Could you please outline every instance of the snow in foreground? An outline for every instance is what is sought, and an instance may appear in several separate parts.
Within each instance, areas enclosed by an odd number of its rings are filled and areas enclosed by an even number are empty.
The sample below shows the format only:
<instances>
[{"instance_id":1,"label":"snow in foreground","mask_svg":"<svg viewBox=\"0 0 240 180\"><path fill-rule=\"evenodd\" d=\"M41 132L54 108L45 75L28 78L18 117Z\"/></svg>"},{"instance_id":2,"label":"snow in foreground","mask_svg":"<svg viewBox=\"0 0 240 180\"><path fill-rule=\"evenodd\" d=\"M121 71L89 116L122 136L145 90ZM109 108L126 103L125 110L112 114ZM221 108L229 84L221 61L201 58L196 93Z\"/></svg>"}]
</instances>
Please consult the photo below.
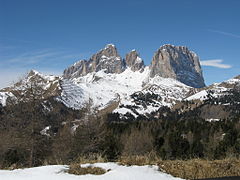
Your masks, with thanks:
<instances>
[{"instance_id":1,"label":"snow in foreground","mask_svg":"<svg viewBox=\"0 0 240 180\"><path fill-rule=\"evenodd\" d=\"M65 171L69 166L59 165L45 166L33 168L23 169L19 169L11 171L7 170L0 170L0 179L3 180L56 180L54 179L61 180L147 180L145 179L154 180L180 180L180 178L175 178L170 175L157 171L157 166L121 166L114 163L97 163L92 166L100 167L106 169L106 170L111 169L110 171L102 175L81 175L79 176L66 173ZM85 166L89 166L86 163Z\"/></svg>"}]
</instances>

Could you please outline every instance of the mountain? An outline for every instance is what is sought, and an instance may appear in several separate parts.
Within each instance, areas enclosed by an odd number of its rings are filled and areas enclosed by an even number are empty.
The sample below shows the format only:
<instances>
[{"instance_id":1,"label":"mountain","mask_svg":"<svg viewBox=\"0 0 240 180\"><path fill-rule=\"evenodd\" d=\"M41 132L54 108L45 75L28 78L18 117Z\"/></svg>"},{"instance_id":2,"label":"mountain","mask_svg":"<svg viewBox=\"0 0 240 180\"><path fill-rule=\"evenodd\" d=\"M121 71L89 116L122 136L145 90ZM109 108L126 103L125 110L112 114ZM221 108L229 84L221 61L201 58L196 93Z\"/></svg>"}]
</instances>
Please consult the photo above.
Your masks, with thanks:
<instances>
[{"instance_id":1,"label":"mountain","mask_svg":"<svg viewBox=\"0 0 240 180\"><path fill-rule=\"evenodd\" d=\"M153 78L157 75L164 78L170 78L175 79L183 83L192 87L199 88L204 87L205 85L199 60L198 56L194 52L190 51L187 47L181 46L165 45L160 47L154 55L152 59L151 65L149 66L150 72L150 77ZM130 67L132 71L136 71L143 70L145 66L143 60L139 56L138 51L134 50L127 54L125 59L123 60L119 55L116 48L114 44L108 44L106 47L95 54L88 60L81 60L75 63L75 64L64 70L64 74L63 77L68 79L80 77L92 72L96 72L100 71L104 69L106 73L121 73L129 67Z\"/></svg>"},{"instance_id":2,"label":"mountain","mask_svg":"<svg viewBox=\"0 0 240 180\"><path fill-rule=\"evenodd\" d=\"M170 106L178 101L181 101L193 87L205 87L198 56L194 53L190 51L185 47L181 46L165 45L159 48L159 50L154 54L152 62L150 66L145 66L143 61L136 50L127 53L125 59L121 58L117 51L116 46L109 44L103 49L99 51L88 60L81 60L64 70L63 80L61 83L62 95L58 99L68 107L78 109L80 109L90 102L91 102L92 106L99 110L102 110L114 104L115 108L110 108L123 114L130 112L135 115L138 115L142 113L148 113L165 105ZM151 93L155 98L159 95L159 99L152 99L152 103L142 104L136 103L133 98L137 93L140 96L147 96ZM135 107L135 113L128 109L133 104Z\"/></svg>"},{"instance_id":3,"label":"mountain","mask_svg":"<svg viewBox=\"0 0 240 180\"><path fill-rule=\"evenodd\" d=\"M187 48L183 46L163 45L156 51L149 66L144 65L144 62L137 51L133 50L126 54L125 59L120 56L115 45L109 43L107 46L96 53L87 60L81 60L65 69L62 77L44 75L36 71L32 71L24 78L13 86L0 90L0 101L3 106L7 105L10 100L17 101L26 101L31 100L33 86L38 87L38 93L37 97L44 99L52 97L58 102L63 103L66 107L78 110L87 107L91 107L92 112L113 112L121 114L123 116L130 114L135 117L142 115L147 115L158 110L161 106L175 107L183 101L203 101L211 95L217 97L225 94L232 89L239 88L239 76L224 82L205 87L204 80L198 56Z\"/></svg>"},{"instance_id":4,"label":"mountain","mask_svg":"<svg viewBox=\"0 0 240 180\"><path fill-rule=\"evenodd\" d=\"M97 72L104 69L108 73L119 73L123 72L124 68L123 62L121 57L119 55L116 48L114 44L108 44L106 47L95 54L88 60L81 60L75 63L75 64L64 70L63 77L68 79L80 77L92 72Z\"/></svg>"},{"instance_id":5,"label":"mountain","mask_svg":"<svg viewBox=\"0 0 240 180\"><path fill-rule=\"evenodd\" d=\"M194 100L200 100L202 101L211 98L211 97L218 98L222 96L227 95L231 90L235 90L240 91L240 75L231 79L224 81L220 83L215 83L207 87L202 88L200 89L196 89L196 92L192 93L194 94L185 99L189 101Z\"/></svg>"},{"instance_id":6,"label":"mountain","mask_svg":"<svg viewBox=\"0 0 240 180\"><path fill-rule=\"evenodd\" d=\"M69 80L63 80L61 84L62 93L59 99L61 101L67 106L71 108L80 109L90 102L92 106L99 110L102 110L107 108L113 104L118 107L116 111L124 114L127 113L126 106L133 105L137 107L138 114L144 113L148 113L159 108L159 107L164 105L171 106L175 101L180 100L187 95L187 92L192 88L180 82L173 79L167 78L163 78L159 76L155 76L154 78L150 78L149 75L150 71L149 67L145 67L143 71L132 71L130 67L123 72L119 74L114 73L107 73L103 71L105 70L90 73L85 76L83 76ZM154 98L150 104L142 105L136 102L133 97L142 92L142 96L148 96L148 94L152 94L154 96L159 96L159 98Z\"/></svg>"},{"instance_id":7,"label":"mountain","mask_svg":"<svg viewBox=\"0 0 240 180\"><path fill-rule=\"evenodd\" d=\"M133 50L127 54L126 55L126 59L125 57L127 67L130 67L132 71L136 72L135 71L143 70L144 68L144 63L142 59L140 57L137 51L136 50Z\"/></svg>"},{"instance_id":8,"label":"mountain","mask_svg":"<svg viewBox=\"0 0 240 180\"><path fill-rule=\"evenodd\" d=\"M161 47L155 52L155 53L151 63L151 68L150 77L154 77L156 75L160 75L161 77L168 78L172 78L192 87L199 88L204 87L205 85L202 73L201 67L199 61L199 57L193 52L189 51L187 47L181 46L165 45Z\"/></svg>"},{"instance_id":9,"label":"mountain","mask_svg":"<svg viewBox=\"0 0 240 180\"><path fill-rule=\"evenodd\" d=\"M0 90L0 122L1 142L0 163L7 167L19 162L27 166L38 166L45 162L53 163L64 162L69 162L69 158L76 160L79 154L98 153L115 160L123 155L142 155L146 153L155 152L163 159L175 159L196 157L203 158L227 158L229 153L232 156L238 155L240 146L239 137L240 97L240 75L226 81L205 87L198 56L186 48L181 46L164 45L157 50L150 65L145 65L137 50L130 51L124 58L120 57L115 46L110 44L96 53L87 60L82 60L65 69L63 76L45 75L34 70L30 72L18 82L11 86Z\"/></svg>"},{"instance_id":10,"label":"mountain","mask_svg":"<svg viewBox=\"0 0 240 180\"><path fill-rule=\"evenodd\" d=\"M32 100L31 99L31 98L35 98L44 99L51 97L58 96L60 91L60 86L59 84L61 77L50 75L45 75L38 72L34 70L31 70L26 76L12 86L5 88L0 90L0 102L4 105L6 105L9 101L9 103Z\"/></svg>"}]
</instances>

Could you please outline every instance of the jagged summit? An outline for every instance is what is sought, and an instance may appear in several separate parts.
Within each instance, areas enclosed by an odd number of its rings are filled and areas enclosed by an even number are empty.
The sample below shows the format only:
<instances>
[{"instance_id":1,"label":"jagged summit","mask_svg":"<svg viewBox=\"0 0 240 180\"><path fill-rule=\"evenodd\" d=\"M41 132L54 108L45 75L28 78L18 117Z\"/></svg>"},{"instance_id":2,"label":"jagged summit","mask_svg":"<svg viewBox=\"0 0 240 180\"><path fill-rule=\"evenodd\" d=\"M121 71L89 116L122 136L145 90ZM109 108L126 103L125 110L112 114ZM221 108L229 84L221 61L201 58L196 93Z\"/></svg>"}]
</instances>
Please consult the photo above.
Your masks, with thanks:
<instances>
[{"instance_id":1,"label":"jagged summit","mask_svg":"<svg viewBox=\"0 0 240 180\"><path fill-rule=\"evenodd\" d=\"M158 49L167 49L171 48L176 49L183 49L187 50L189 49L185 46L176 46L172 44L165 44L159 47L161 48Z\"/></svg>"},{"instance_id":2,"label":"jagged summit","mask_svg":"<svg viewBox=\"0 0 240 180\"><path fill-rule=\"evenodd\" d=\"M28 72L28 76L30 76L35 75L40 73L36 70L33 69Z\"/></svg>"},{"instance_id":3,"label":"jagged summit","mask_svg":"<svg viewBox=\"0 0 240 180\"><path fill-rule=\"evenodd\" d=\"M66 78L75 78L80 77L92 72L97 72L104 69L106 73L119 73L123 72L124 68L124 64L122 59L119 54L118 55L117 48L112 44L107 44L104 49L102 49L95 54L88 60L81 60L76 63L68 68L64 70L63 77Z\"/></svg>"},{"instance_id":4,"label":"jagged summit","mask_svg":"<svg viewBox=\"0 0 240 180\"><path fill-rule=\"evenodd\" d=\"M36 84L39 90L43 90L42 96L43 100L52 97L59 102L70 108L77 109L84 108L91 100L91 106L97 110L106 110L110 109L123 115L129 113L136 117L142 114L148 114L159 109L159 107L164 106L170 107L184 100L193 100L208 97L208 91L211 91L216 97L224 94L233 89L240 90L240 75L225 82L215 84L211 86L197 89L193 87L204 87L204 82L198 56L193 52L184 46L163 45L155 52L150 66L145 66L143 61L139 54L136 50L131 50L124 59L119 54L115 45L109 44L86 60L80 60L65 70L63 77L49 76L40 73L35 70L31 70L22 80L10 87L0 90L0 104L5 105L9 104L7 100L15 98L19 101L27 101L31 86Z\"/></svg>"},{"instance_id":5,"label":"jagged summit","mask_svg":"<svg viewBox=\"0 0 240 180\"><path fill-rule=\"evenodd\" d=\"M137 51L135 49L133 50L127 54L126 53L126 57L125 59L127 67L130 67L132 71L135 71L133 72L141 70L141 72L144 68L144 62L140 57Z\"/></svg>"},{"instance_id":6,"label":"jagged summit","mask_svg":"<svg viewBox=\"0 0 240 180\"><path fill-rule=\"evenodd\" d=\"M189 86L198 88L206 86L205 85L198 56L194 52L190 51L187 47L183 46L176 46L167 44L160 47L156 52L153 57L150 67L150 74L149 78L153 78L157 75L164 78L170 78L175 79ZM114 73L119 74L126 70L126 68L130 68L133 72L138 71L142 72L145 68L144 61L140 58L139 54L135 49L126 54L125 59L122 59L117 50L116 46L112 44L107 44L106 46L95 54L88 60L83 60L79 61L65 70L63 77L68 79L73 78L81 77L86 75L92 72L97 72L103 70L107 73Z\"/></svg>"},{"instance_id":7,"label":"jagged summit","mask_svg":"<svg viewBox=\"0 0 240 180\"><path fill-rule=\"evenodd\" d=\"M20 102L25 102L29 100L33 97L33 92L36 97L34 98L39 98L43 99L59 95L60 91L60 87L59 82L62 78L57 76L51 75L45 75L35 70L30 70L27 74L14 84L8 87L1 89L0 90L0 104L6 105L7 103L7 98L11 99L11 101Z\"/></svg>"},{"instance_id":8,"label":"jagged summit","mask_svg":"<svg viewBox=\"0 0 240 180\"><path fill-rule=\"evenodd\" d=\"M32 69L30 70L21 78L26 79L27 79L38 76L39 77L47 76L34 69Z\"/></svg>"},{"instance_id":9,"label":"jagged summit","mask_svg":"<svg viewBox=\"0 0 240 180\"><path fill-rule=\"evenodd\" d=\"M111 48L113 47L114 49L115 45L111 43L110 43L106 45L104 49Z\"/></svg>"},{"instance_id":10,"label":"jagged summit","mask_svg":"<svg viewBox=\"0 0 240 180\"><path fill-rule=\"evenodd\" d=\"M115 45L113 44L108 44L105 46L106 47L102 49L92 56L92 58L97 55L104 55L108 57L114 57L112 56L117 57L119 56L119 55L117 51L117 49Z\"/></svg>"},{"instance_id":11,"label":"jagged summit","mask_svg":"<svg viewBox=\"0 0 240 180\"><path fill-rule=\"evenodd\" d=\"M187 85L198 88L202 87L206 86L205 85L200 64L199 59L199 58L194 52L190 51L187 47L181 46L175 46L167 44L160 47L155 53L152 60L150 67L151 68L150 77L155 77L153 76L158 75L165 78L172 78L177 80Z\"/></svg>"}]
</instances>

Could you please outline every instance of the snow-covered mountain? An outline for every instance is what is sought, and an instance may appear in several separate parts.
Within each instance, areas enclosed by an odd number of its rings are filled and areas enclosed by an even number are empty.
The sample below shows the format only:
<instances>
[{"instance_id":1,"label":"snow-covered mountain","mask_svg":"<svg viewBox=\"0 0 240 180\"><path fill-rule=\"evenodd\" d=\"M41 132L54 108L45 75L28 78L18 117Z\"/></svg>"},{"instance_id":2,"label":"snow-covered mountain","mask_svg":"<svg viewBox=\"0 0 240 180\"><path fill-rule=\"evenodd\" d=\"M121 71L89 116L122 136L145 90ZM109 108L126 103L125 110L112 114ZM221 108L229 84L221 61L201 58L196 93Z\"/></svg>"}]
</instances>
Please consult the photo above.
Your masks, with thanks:
<instances>
[{"instance_id":1,"label":"snow-covered mountain","mask_svg":"<svg viewBox=\"0 0 240 180\"><path fill-rule=\"evenodd\" d=\"M93 72L97 72L104 69L107 73L120 73L124 71L124 63L122 59L119 55L116 48L114 44L109 44L103 49L102 49L91 57L89 60L81 60L77 62L73 65L66 69L64 71L63 77L66 78L74 78L86 75L89 73Z\"/></svg>"},{"instance_id":2,"label":"snow-covered mountain","mask_svg":"<svg viewBox=\"0 0 240 180\"><path fill-rule=\"evenodd\" d=\"M149 77L154 78L155 76L159 76L165 78L170 78L175 79L183 83L193 87L200 88L205 86L201 68L198 56L187 48L183 46L163 45L156 51L154 55L150 66L149 67ZM81 60L64 70L64 74L63 77L70 79L79 77L87 75L88 73L101 71L102 70L109 74L118 74L124 72L128 68L135 72L144 69L144 62L139 56L138 51L134 50L127 54L125 59L122 59L119 55L115 45L109 44L103 49L102 49L95 54L88 60Z\"/></svg>"},{"instance_id":3,"label":"snow-covered mountain","mask_svg":"<svg viewBox=\"0 0 240 180\"><path fill-rule=\"evenodd\" d=\"M168 78L172 78L177 80L185 84L196 88L200 88L205 86L204 80L199 60L199 58L195 53L191 51L186 47L182 46L164 45L157 50L154 55L150 66L151 69L150 76L153 77L156 75L160 75L161 77Z\"/></svg>"},{"instance_id":4,"label":"snow-covered mountain","mask_svg":"<svg viewBox=\"0 0 240 180\"><path fill-rule=\"evenodd\" d=\"M59 99L61 101L67 106L71 108L80 109L85 105L90 102L93 107L99 110L104 109L113 104L113 102L117 103L118 107L113 111L124 114L130 112L134 115L138 114L149 113L155 110L164 105L170 106L177 101L181 101L186 95L191 88L188 86L180 82L173 79L167 78L163 78L159 76L155 76L154 78L150 78L149 75L150 71L149 67L145 67L143 71L132 71L129 67L123 72L118 74L114 73L107 73L103 70L97 72L93 72L83 76L69 80L63 80L61 84L62 93ZM145 97L145 99L152 97L151 103L141 102L135 98L140 98L140 96ZM129 108L128 110L128 106L134 106L136 111L134 114Z\"/></svg>"},{"instance_id":5,"label":"snow-covered mountain","mask_svg":"<svg viewBox=\"0 0 240 180\"><path fill-rule=\"evenodd\" d=\"M111 43L95 54L88 60L81 60L65 69L62 77L44 75L36 71L32 71L24 78L11 87L0 90L0 104L5 105L11 100L25 101L30 99L33 95L43 99L54 97L58 101L70 108L76 109L80 109L87 106L96 111L107 110L112 112L117 112L123 115L129 113L136 117L142 114L148 114L157 110L164 105L170 107L183 100L193 100L195 99L204 100L209 92L214 96L222 95L228 90L235 88L239 88L240 77L239 76L224 82L205 87L203 76L198 56L187 48L182 46L165 45L159 48L154 55L150 66L145 66L144 62L137 51L133 50L127 54L125 58L120 57L116 47ZM34 86L40 89L37 95L32 92Z\"/></svg>"},{"instance_id":6,"label":"snow-covered mountain","mask_svg":"<svg viewBox=\"0 0 240 180\"><path fill-rule=\"evenodd\" d=\"M34 97L35 98L42 99L46 99L46 98L59 95L60 91L60 86L59 84L61 77L59 77L51 75L45 75L38 72L34 70L31 70L27 75L12 86L4 88L0 90L0 103L2 103L2 105L6 105L9 101L10 102L12 103L22 101L27 101Z\"/></svg>"},{"instance_id":7,"label":"snow-covered mountain","mask_svg":"<svg viewBox=\"0 0 240 180\"><path fill-rule=\"evenodd\" d=\"M188 92L192 87L185 84L190 84L194 87L204 86L204 83L201 70L199 63L199 59L196 54L190 51L185 47L180 46L164 45L154 55L152 64L149 66L145 66L143 61L136 50L133 50L127 54L125 59L121 58L117 51L116 46L110 44L95 54L88 60L81 60L71 66L65 70L63 76L64 80L60 83L62 91L61 97L57 98L70 108L80 109L90 103L96 109L101 110L107 108L113 104L118 107L113 111L123 114L128 112L135 116L142 114L149 113L156 110L162 106L170 106L186 97ZM145 97L145 100L151 98L151 102L146 103L146 102L135 99ZM164 69L166 70L158 72L158 68ZM185 78L189 73L189 79ZM182 83L181 81L185 82L189 81L189 83ZM193 77L196 73L198 77ZM162 58L156 58L160 56Z\"/></svg>"},{"instance_id":8,"label":"snow-covered mountain","mask_svg":"<svg viewBox=\"0 0 240 180\"><path fill-rule=\"evenodd\" d=\"M217 98L218 98L224 95L227 95L229 92L230 91L234 89L240 91L240 75L238 76L237 76L228 80L224 81L220 83L215 83L211 85L204 88L198 89L197 88L195 93L194 91L194 94L186 98L186 100L190 101L193 100L202 100L202 101L212 97Z\"/></svg>"}]
</instances>

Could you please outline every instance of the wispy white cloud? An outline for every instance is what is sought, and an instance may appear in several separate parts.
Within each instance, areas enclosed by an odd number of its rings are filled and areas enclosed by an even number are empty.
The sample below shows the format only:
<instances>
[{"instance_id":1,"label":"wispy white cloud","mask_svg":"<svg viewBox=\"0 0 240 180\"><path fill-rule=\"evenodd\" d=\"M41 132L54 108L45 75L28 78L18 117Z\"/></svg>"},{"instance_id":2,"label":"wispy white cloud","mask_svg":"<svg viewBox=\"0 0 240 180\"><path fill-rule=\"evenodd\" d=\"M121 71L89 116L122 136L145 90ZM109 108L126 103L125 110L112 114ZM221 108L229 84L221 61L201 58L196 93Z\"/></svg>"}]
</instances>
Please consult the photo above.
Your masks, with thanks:
<instances>
[{"instance_id":1,"label":"wispy white cloud","mask_svg":"<svg viewBox=\"0 0 240 180\"><path fill-rule=\"evenodd\" d=\"M40 61L46 58L53 58L51 57L59 56L59 53L57 52L53 52L46 50L41 50L43 51L38 51L34 52L26 53L21 54L16 57L5 60L9 63L16 63L33 64L38 63Z\"/></svg>"},{"instance_id":2,"label":"wispy white cloud","mask_svg":"<svg viewBox=\"0 0 240 180\"><path fill-rule=\"evenodd\" d=\"M218 30L209 29L208 31L220 34L227 36L230 36L236 38L240 38L240 35L235 34L231 33Z\"/></svg>"},{"instance_id":3,"label":"wispy white cloud","mask_svg":"<svg viewBox=\"0 0 240 180\"><path fill-rule=\"evenodd\" d=\"M35 51L22 53L20 54L16 54L13 56L4 57L0 57L0 64L19 66L28 66L42 64L49 64L58 63L62 61L68 60L71 61L75 59L77 60L80 58L84 58L89 54L87 53L74 53L66 50L62 50L44 49L43 50L39 50Z\"/></svg>"},{"instance_id":4,"label":"wispy white cloud","mask_svg":"<svg viewBox=\"0 0 240 180\"><path fill-rule=\"evenodd\" d=\"M200 64L203 66L209 66L219 68L227 69L233 67L230 65L221 63L224 61L221 59L213 59L211 60L206 60L200 61Z\"/></svg>"},{"instance_id":5,"label":"wispy white cloud","mask_svg":"<svg viewBox=\"0 0 240 180\"><path fill-rule=\"evenodd\" d=\"M66 56L66 52L56 51L45 49L46 50L41 50L37 51L24 53L17 55L16 56L11 58L5 59L6 62L11 63L18 63L31 64L35 64L43 60L47 60L45 59L49 60L47 61L61 57L65 57ZM72 57L74 56L73 54Z\"/></svg>"}]
</instances>

